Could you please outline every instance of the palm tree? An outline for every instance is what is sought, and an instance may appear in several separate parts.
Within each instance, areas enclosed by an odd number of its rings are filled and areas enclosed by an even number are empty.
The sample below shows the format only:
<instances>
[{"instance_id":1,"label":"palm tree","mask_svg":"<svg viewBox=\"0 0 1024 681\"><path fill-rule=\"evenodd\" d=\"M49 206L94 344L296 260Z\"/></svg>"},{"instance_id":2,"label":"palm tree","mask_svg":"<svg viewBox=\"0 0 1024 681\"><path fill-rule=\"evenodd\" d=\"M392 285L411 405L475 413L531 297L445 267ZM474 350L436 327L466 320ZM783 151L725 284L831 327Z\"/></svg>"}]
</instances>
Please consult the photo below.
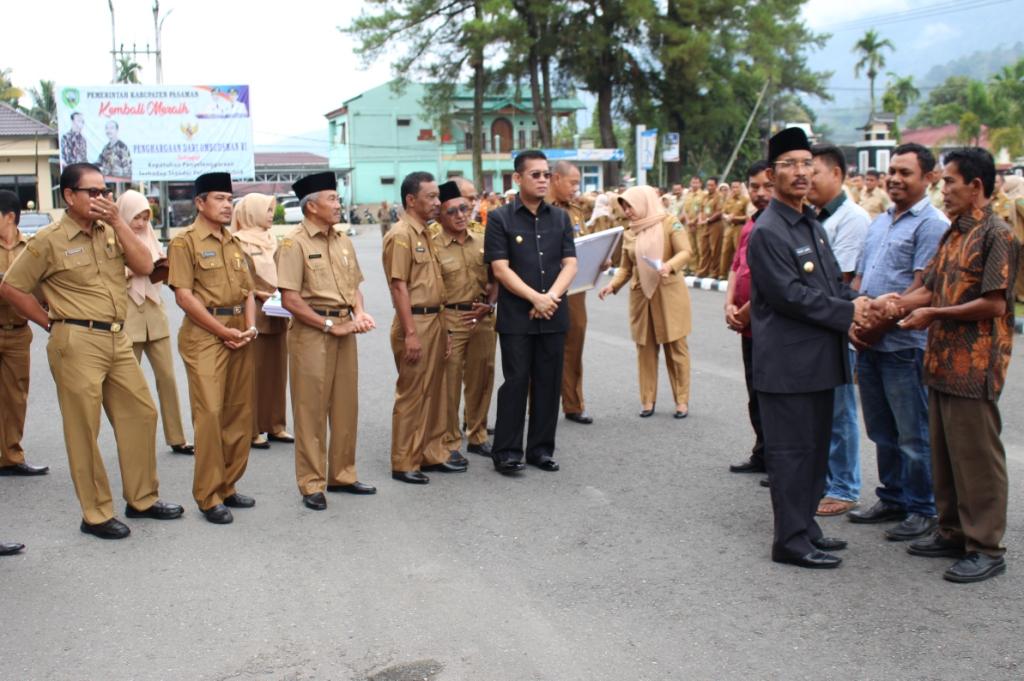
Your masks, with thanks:
<instances>
[{"instance_id":1,"label":"palm tree","mask_svg":"<svg viewBox=\"0 0 1024 681\"><path fill-rule=\"evenodd\" d=\"M19 100L24 96L24 91L14 86L11 80L11 68L0 69L0 101L8 104L16 108L20 108Z\"/></svg>"},{"instance_id":2,"label":"palm tree","mask_svg":"<svg viewBox=\"0 0 1024 681\"><path fill-rule=\"evenodd\" d=\"M996 114L992 122L992 127L989 131L989 142L993 149L1005 148L1015 157L1024 153L1024 59L1020 59L1014 64L1006 66L990 80L989 90Z\"/></svg>"},{"instance_id":3,"label":"palm tree","mask_svg":"<svg viewBox=\"0 0 1024 681\"><path fill-rule=\"evenodd\" d=\"M870 102L870 109L872 116L875 112L875 81L881 69L885 67L886 63L882 50L886 47L894 51L896 46L888 39L879 39L879 35L875 29L869 29L861 39L854 45L853 52L861 54L861 59L855 64L854 73L855 77L859 78L862 71L865 71L869 80Z\"/></svg>"},{"instance_id":4,"label":"palm tree","mask_svg":"<svg viewBox=\"0 0 1024 681\"><path fill-rule=\"evenodd\" d=\"M920 92L916 87L911 76L901 77L890 71L888 74L892 79L883 95L882 103L884 110L895 114L894 133L897 140L899 139L899 117L906 112L909 107L920 98Z\"/></svg>"},{"instance_id":5,"label":"palm tree","mask_svg":"<svg viewBox=\"0 0 1024 681\"><path fill-rule=\"evenodd\" d=\"M46 80L40 80L38 88L30 88L29 93L32 100L32 107L29 113L32 117L49 126L55 127L57 122L57 104L55 94L55 85L54 81Z\"/></svg>"},{"instance_id":6,"label":"palm tree","mask_svg":"<svg viewBox=\"0 0 1024 681\"><path fill-rule=\"evenodd\" d=\"M123 56L118 59L117 69L118 67L118 75L115 82L122 83L129 83L136 84L140 82L138 73L143 68L129 56Z\"/></svg>"}]
</instances>

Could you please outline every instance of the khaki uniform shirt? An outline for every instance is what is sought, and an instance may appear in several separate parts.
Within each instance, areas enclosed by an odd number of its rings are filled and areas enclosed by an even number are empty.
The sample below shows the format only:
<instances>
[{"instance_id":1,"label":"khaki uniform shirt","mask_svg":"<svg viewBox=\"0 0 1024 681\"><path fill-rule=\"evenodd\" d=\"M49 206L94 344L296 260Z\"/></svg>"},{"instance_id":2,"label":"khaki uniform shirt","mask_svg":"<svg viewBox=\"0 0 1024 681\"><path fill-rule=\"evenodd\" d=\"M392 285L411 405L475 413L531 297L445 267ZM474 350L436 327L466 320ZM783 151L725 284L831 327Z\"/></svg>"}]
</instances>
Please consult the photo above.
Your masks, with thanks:
<instances>
[{"instance_id":1,"label":"khaki uniform shirt","mask_svg":"<svg viewBox=\"0 0 1024 681\"><path fill-rule=\"evenodd\" d=\"M433 240L429 235L427 227L410 214L404 213L384 238L383 251L383 265L388 281L398 279L406 282L412 307L432 307L444 304L445 300L444 283Z\"/></svg>"},{"instance_id":2,"label":"khaki uniform shirt","mask_svg":"<svg viewBox=\"0 0 1024 681\"><path fill-rule=\"evenodd\" d=\"M726 201L726 197L720 192L716 190L713 196L705 195L701 208L705 218L710 218L710 216L718 212L723 211ZM724 220L720 218L719 220L713 223L709 222L708 225L723 223L724 225Z\"/></svg>"},{"instance_id":3,"label":"khaki uniform shirt","mask_svg":"<svg viewBox=\"0 0 1024 681\"><path fill-rule=\"evenodd\" d=\"M24 253L9 268L5 277L5 283L23 292L32 293L38 286L49 307L50 320L76 319L110 323L124 321L127 313L128 301L126 284L124 251L111 226L99 221L94 223L91 235L84 233L70 216L66 214L59 222L43 229L24 247Z\"/></svg>"},{"instance_id":4,"label":"khaki uniform shirt","mask_svg":"<svg viewBox=\"0 0 1024 681\"><path fill-rule=\"evenodd\" d=\"M569 213L570 221L572 223L574 239L591 233L591 229L585 224L589 216L582 203L574 200L567 203L552 202L552 205L559 207Z\"/></svg>"},{"instance_id":5,"label":"khaki uniform shirt","mask_svg":"<svg viewBox=\"0 0 1024 681\"><path fill-rule=\"evenodd\" d=\"M344 233L332 228L325 233L310 221L303 220L301 224L288 234L282 241L276 254L278 269L278 288L298 292L303 300L312 307L334 309L355 306L358 289L363 277L351 240Z\"/></svg>"},{"instance_id":6,"label":"khaki uniform shirt","mask_svg":"<svg viewBox=\"0 0 1024 681\"><path fill-rule=\"evenodd\" d=\"M147 298L143 301L142 305L138 305L129 297L127 313L125 324L125 331L133 343L142 343L159 340L170 336L170 332L168 320L163 304L159 304Z\"/></svg>"},{"instance_id":7,"label":"khaki uniform shirt","mask_svg":"<svg viewBox=\"0 0 1024 681\"><path fill-rule=\"evenodd\" d=\"M241 243L227 228L222 228L219 234L213 232L206 222L200 218L171 241L169 250L169 267L168 284L173 288L191 289L205 307L230 307L243 304L255 287Z\"/></svg>"},{"instance_id":8,"label":"khaki uniform shirt","mask_svg":"<svg viewBox=\"0 0 1024 681\"><path fill-rule=\"evenodd\" d=\"M705 197L705 193L702 189L698 191L688 193L683 202L682 217L684 221L689 225L695 227L700 214L701 208Z\"/></svg>"},{"instance_id":9,"label":"khaki uniform shirt","mask_svg":"<svg viewBox=\"0 0 1024 681\"><path fill-rule=\"evenodd\" d=\"M486 296L486 290L488 283L488 265L484 263L484 237L468 229L463 244L443 231L434 237L435 246L441 266L447 301L452 304L460 303L483 302Z\"/></svg>"},{"instance_id":10,"label":"khaki uniform shirt","mask_svg":"<svg viewBox=\"0 0 1024 681\"><path fill-rule=\"evenodd\" d=\"M17 240L12 248L8 249L0 245L0 280L3 280L4 274L9 270L11 265L20 253L25 250L27 239L19 230ZM0 327L9 326L20 326L26 323L26 320L15 312L14 308L4 299L0 298Z\"/></svg>"},{"instance_id":11,"label":"khaki uniform shirt","mask_svg":"<svg viewBox=\"0 0 1024 681\"><path fill-rule=\"evenodd\" d=\"M870 192L865 189L861 194L859 205L867 211L872 220L887 209L891 203L886 193L879 187Z\"/></svg>"},{"instance_id":12,"label":"khaki uniform shirt","mask_svg":"<svg viewBox=\"0 0 1024 681\"><path fill-rule=\"evenodd\" d=\"M1011 221L1011 213L1013 209L1013 203L1005 193L1001 190L992 195L991 204L993 213L1009 224Z\"/></svg>"},{"instance_id":13,"label":"khaki uniform shirt","mask_svg":"<svg viewBox=\"0 0 1024 681\"><path fill-rule=\"evenodd\" d=\"M749 202L748 198L742 195L733 195L725 202L724 209L727 227L733 227L742 228L747 219L747 211Z\"/></svg>"}]
</instances>

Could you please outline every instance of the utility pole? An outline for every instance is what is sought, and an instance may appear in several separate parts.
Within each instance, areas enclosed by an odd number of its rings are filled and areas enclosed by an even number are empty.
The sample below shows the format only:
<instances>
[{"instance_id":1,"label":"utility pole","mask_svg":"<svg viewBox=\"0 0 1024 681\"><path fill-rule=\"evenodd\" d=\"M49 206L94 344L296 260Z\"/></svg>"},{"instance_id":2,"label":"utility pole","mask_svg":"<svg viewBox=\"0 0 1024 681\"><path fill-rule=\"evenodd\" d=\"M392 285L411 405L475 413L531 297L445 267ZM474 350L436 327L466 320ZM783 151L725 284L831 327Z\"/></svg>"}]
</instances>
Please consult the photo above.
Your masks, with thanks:
<instances>
[{"instance_id":1,"label":"utility pole","mask_svg":"<svg viewBox=\"0 0 1024 681\"><path fill-rule=\"evenodd\" d=\"M112 47L111 51L112 59L112 74L111 83L116 82L118 74L116 51L116 40L115 19L113 3L113 0L108 0L108 5L111 18L111 29Z\"/></svg>"}]
</instances>

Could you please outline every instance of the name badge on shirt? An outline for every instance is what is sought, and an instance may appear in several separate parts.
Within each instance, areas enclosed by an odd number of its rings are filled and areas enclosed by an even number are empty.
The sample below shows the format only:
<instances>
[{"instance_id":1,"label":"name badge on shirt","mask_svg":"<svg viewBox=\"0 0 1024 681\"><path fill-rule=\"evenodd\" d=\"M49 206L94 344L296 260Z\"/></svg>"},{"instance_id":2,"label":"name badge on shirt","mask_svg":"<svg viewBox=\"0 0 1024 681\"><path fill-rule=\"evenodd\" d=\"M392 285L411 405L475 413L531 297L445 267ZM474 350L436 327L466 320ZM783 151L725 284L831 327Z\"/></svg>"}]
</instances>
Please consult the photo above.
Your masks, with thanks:
<instances>
[{"instance_id":1,"label":"name badge on shirt","mask_svg":"<svg viewBox=\"0 0 1024 681\"><path fill-rule=\"evenodd\" d=\"M205 258L209 258L217 256L216 255L216 251L205 251L201 253L201 257Z\"/></svg>"},{"instance_id":2,"label":"name badge on shirt","mask_svg":"<svg viewBox=\"0 0 1024 681\"><path fill-rule=\"evenodd\" d=\"M423 253L426 252L426 248L422 246L416 246L415 251L419 253Z\"/></svg>"},{"instance_id":3,"label":"name badge on shirt","mask_svg":"<svg viewBox=\"0 0 1024 681\"><path fill-rule=\"evenodd\" d=\"M307 259L313 260L314 259L318 259L322 258L322 254L320 253L314 253L316 254L311 254L307 256Z\"/></svg>"},{"instance_id":4,"label":"name badge on shirt","mask_svg":"<svg viewBox=\"0 0 1024 681\"><path fill-rule=\"evenodd\" d=\"M809 254L812 252L812 248L808 246L802 246L795 249L796 256L801 256Z\"/></svg>"},{"instance_id":5,"label":"name badge on shirt","mask_svg":"<svg viewBox=\"0 0 1024 681\"><path fill-rule=\"evenodd\" d=\"M65 251L65 256L71 256L79 254L84 252L84 247L77 247L79 248L70 249Z\"/></svg>"}]
</instances>

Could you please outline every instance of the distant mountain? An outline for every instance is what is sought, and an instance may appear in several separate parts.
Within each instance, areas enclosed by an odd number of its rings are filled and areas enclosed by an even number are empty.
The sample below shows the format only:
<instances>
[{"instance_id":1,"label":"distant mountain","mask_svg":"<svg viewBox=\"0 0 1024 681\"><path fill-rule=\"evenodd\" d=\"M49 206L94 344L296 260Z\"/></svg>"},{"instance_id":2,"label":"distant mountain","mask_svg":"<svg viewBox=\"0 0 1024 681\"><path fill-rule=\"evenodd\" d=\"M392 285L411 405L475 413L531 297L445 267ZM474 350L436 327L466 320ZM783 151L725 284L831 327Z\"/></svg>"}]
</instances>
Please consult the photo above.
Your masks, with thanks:
<instances>
[{"instance_id":1,"label":"distant mountain","mask_svg":"<svg viewBox=\"0 0 1024 681\"><path fill-rule=\"evenodd\" d=\"M1024 57L1024 42L1019 42L1012 46L1000 46L990 50L979 50L970 55L953 60L943 65L933 66L920 81L921 86L937 86L952 76L965 76L979 80L986 80L1004 67L1012 64Z\"/></svg>"}]
</instances>

